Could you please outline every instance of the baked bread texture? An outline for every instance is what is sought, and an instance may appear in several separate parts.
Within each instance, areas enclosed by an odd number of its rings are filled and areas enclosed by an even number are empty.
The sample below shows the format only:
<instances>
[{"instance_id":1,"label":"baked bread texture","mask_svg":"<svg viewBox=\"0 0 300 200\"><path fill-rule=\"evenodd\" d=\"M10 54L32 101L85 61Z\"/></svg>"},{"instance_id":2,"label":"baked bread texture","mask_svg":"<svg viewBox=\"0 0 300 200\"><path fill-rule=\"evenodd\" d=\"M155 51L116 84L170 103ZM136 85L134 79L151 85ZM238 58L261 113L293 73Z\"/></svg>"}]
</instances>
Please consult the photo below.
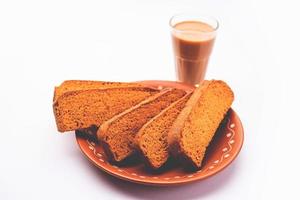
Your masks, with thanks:
<instances>
[{"instance_id":1,"label":"baked bread texture","mask_svg":"<svg viewBox=\"0 0 300 200\"><path fill-rule=\"evenodd\" d=\"M167 161L169 157L167 137L168 132L172 125L174 121L189 99L192 93L185 94L185 96L173 103L156 116L149 121L140 129L135 138L136 147L143 156L147 164L154 169L157 169L163 166Z\"/></svg>"},{"instance_id":2,"label":"baked bread texture","mask_svg":"<svg viewBox=\"0 0 300 200\"><path fill-rule=\"evenodd\" d=\"M164 89L158 94L149 98L137 105L115 116L109 120L103 123L98 130L97 135L99 140L103 146L106 153L109 157L111 161L116 161L118 162L123 160L135 152L134 139L136 135L139 130L145 123L158 114L172 103L183 97L186 93L185 91L177 89Z\"/></svg>"},{"instance_id":3,"label":"baked bread texture","mask_svg":"<svg viewBox=\"0 0 300 200\"><path fill-rule=\"evenodd\" d=\"M168 133L168 143L170 152L175 156L181 158L195 167L200 168L206 151L206 150L218 127L228 110L230 108L234 98L234 94L230 88L225 82L217 80L213 80L211 81L205 81L197 88L180 113Z\"/></svg>"},{"instance_id":4,"label":"baked bread texture","mask_svg":"<svg viewBox=\"0 0 300 200\"><path fill-rule=\"evenodd\" d=\"M107 120L142 101L151 96L160 92L159 90L147 87L140 86L136 87L116 87L100 89L73 90L59 94L53 104L53 108L58 131L62 132L75 130L87 128L93 125L99 127L103 122Z\"/></svg>"},{"instance_id":5,"label":"baked bread texture","mask_svg":"<svg viewBox=\"0 0 300 200\"><path fill-rule=\"evenodd\" d=\"M53 101L57 101L55 100L65 92L82 90L97 89L103 89L121 87L139 87L143 86L139 83L127 82L110 82L100 81L82 80L66 80L59 86L55 87Z\"/></svg>"}]
</instances>

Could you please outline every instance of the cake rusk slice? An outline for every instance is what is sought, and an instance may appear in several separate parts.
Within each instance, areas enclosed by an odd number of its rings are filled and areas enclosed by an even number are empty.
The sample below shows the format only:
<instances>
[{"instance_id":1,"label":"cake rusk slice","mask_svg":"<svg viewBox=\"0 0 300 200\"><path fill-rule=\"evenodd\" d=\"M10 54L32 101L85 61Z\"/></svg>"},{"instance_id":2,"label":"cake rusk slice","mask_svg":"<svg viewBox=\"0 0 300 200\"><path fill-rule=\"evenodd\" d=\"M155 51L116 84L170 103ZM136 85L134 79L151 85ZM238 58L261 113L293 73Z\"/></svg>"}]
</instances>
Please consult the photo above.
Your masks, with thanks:
<instances>
[{"instance_id":1,"label":"cake rusk slice","mask_svg":"<svg viewBox=\"0 0 300 200\"><path fill-rule=\"evenodd\" d=\"M97 136L105 151L110 160L118 162L122 161L126 158L131 155L135 152L134 139L136 135L139 130L145 123L158 114L172 103L184 96L186 92L182 90L168 88L163 90L159 93L149 98L135 106L115 116L111 119L103 123L97 132Z\"/></svg>"},{"instance_id":2,"label":"cake rusk slice","mask_svg":"<svg viewBox=\"0 0 300 200\"><path fill-rule=\"evenodd\" d=\"M207 148L213 137L219 125L231 106L234 99L234 95L231 89L225 82L218 80L213 80L209 81L205 81L196 89L191 97L182 110L173 124L168 134L168 142L170 153L196 168L200 168Z\"/></svg>"},{"instance_id":3,"label":"cake rusk slice","mask_svg":"<svg viewBox=\"0 0 300 200\"><path fill-rule=\"evenodd\" d=\"M167 135L168 137L168 132L172 125L174 121L189 99L192 93L190 92L180 99L173 103L156 116L149 121L140 129L135 138L136 147L145 159L147 164L154 169L158 169L166 163L169 157Z\"/></svg>"},{"instance_id":4,"label":"cake rusk slice","mask_svg":"<svg viewBox=\"0 0 300 200\"><path fill-rule=\"evenodd\" d=\"M115 87L117 88L95 89L81 90L65 92L60 96L57 99L53 104L53 109L55 117L57 128L60 132L70 131L87 128L93 125L98 127L105 121L146 99L151 96L160 92L159 90L147 87Z\"/></svg>"},{"instance_id":5,"label":"cake rusk slice","mask_svg":"<svg viewBox=\"0 0 300 200\"><path fill-rule=\"evenodd\" d=\"M112 82L100 81L80 80L67 80L62 83L59 86L55 87L53 101L57 101L55 100L65 92L82 90L95 89L103 89L121 87L141 87L142 85L141 83L121 82Z\"/></svg>"}]
</instances>

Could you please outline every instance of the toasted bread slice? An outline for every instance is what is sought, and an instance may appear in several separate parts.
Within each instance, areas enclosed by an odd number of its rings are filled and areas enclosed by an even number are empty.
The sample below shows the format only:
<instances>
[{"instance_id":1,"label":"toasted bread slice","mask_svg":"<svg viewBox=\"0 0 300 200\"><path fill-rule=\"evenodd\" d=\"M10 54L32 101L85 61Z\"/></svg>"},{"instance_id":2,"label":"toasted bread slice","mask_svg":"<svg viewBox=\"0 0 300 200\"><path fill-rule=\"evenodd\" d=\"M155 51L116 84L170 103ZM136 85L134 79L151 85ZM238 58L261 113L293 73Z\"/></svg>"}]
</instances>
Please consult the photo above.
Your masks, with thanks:
<instances>
[{"instance_id":1,"label":"toasted bread slice","mask_svg":"<svg viewBox=\"0 0 300 200\"><path fill-rule=\"evenodd\" d=\"M206 150L218 127L228 110L230 108L234 98L234 94L228 85L222 81L213 80L211 81L205 81L196 89L184 108L180 113L171 128L168 134L168 141L170 152L174 155L182 158L193 166L199 168L201 166Z\"/></svg>"},{"instance_id":2,"label":"toasted bread slice","mask_svg":"<svg viewBox=\"0 0 300 200\"><path fill-rule=\"evenodd\" d=\"M159 113L164 109L177 100L186 94L186 92L182 90L176 89L166 89L157 94L149 98L137 105L127 110L120 114L115 116L111 119L102 124L97 133L98 138L102 144L107 154L112 161L121 161L131 155L135 152L134 145L134 139L136 134L143 125L148 121Z\"/></svg>"},{"instance_id":3,"label":"toasted bread slice","mask_svg":"<svg viewBox=\"0 0 300 200\"><path fill-rule=\"evenodd\" d=\"M169 157L167 137L169 129L170 129L174 121L189 99L192 93L185 94L185 96L173 103L159 114L146 123L140 130L137 134L135 138L135 142L138 149L142 154L146 161L152 168L157 169L161 167L167 161Z\"/></svg>"},{"instance_id":4,"label":"toasted bread slice","mask_svg":"<svg viewBox=\"0 0 300 200\"><path fill-rule=\"evenodd\" d=\"M160 91L152 88L144 87L127 87L123 88L119 87L114 88L98 89L78 90L65 92L58 97L53 104L53 108L57 126L58 131L62 132L75 130L87 128L94 125L98 127L105 121L133 106L153 95L158 93Z\"/></svg>"}]
</instances>

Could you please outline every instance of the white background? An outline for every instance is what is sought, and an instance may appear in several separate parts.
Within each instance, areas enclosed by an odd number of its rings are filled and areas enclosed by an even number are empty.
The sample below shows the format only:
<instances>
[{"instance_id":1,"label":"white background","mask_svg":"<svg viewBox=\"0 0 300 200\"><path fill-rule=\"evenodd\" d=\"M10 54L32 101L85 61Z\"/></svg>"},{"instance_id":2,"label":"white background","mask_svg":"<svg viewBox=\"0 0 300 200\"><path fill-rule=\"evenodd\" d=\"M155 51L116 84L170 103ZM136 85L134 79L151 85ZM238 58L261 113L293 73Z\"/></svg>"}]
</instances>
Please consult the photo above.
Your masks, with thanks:
<instances>
[{"instance_id":1,"label":"white background","mask_svg":"<svg viewBox=\"0 0 300 200\"><path fill-rule=\"evenodd\" d=\"M300 199L299 180L300 176L299 149L300 134L299 129L299 67L300 47L299 39L300 31L299 26L300 12L296 1L226 0L186 0L140 1L136 0L110 1L67 1L63 0L41 1L29 1L1 0L0 5L0 121L1 128L0 139L0 199L166 199ZM239 156L231 166L219 174L206 180L183 186L167 188L157 188L142 186L118 180L105 174L93 166L80 152L73 133L61 134L57 132L52 111L52 99L54 86L67 79L86 79L116 81L132 81L150 79L174 80L175 76L168 22L174 13L194 11L215 16L220 20L220 27L206 78L222 79L227 81L235 92L236 99L233 106L242 120L245 131L245 143Z\"/></svg>"}]
</instances>

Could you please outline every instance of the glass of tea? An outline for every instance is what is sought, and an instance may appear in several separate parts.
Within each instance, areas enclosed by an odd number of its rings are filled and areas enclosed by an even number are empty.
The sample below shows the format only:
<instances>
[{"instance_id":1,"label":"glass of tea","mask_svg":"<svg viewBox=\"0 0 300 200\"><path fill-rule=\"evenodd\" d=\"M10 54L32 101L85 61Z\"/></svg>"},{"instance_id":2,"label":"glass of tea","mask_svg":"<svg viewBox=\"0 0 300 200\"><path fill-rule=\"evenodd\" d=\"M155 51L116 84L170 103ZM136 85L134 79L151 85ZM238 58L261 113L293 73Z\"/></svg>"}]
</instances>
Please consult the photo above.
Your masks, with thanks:
<instances>
[{"instance_id":1,"label":"glass of tea","mask_svg":"<svg viewBox=\"0 0 300 200\"><path fill-rule=\"evenodd\" d=\"M200 83L205 77L207 67L210 55L212 51L217 32L219 25L218 21L212 17L203 15L193 14L181 14L173 16L170 20L170 24L175 58L175 65L177 74L177 78L179 81L194 85Z\"/></svg>"}]
</instances>

